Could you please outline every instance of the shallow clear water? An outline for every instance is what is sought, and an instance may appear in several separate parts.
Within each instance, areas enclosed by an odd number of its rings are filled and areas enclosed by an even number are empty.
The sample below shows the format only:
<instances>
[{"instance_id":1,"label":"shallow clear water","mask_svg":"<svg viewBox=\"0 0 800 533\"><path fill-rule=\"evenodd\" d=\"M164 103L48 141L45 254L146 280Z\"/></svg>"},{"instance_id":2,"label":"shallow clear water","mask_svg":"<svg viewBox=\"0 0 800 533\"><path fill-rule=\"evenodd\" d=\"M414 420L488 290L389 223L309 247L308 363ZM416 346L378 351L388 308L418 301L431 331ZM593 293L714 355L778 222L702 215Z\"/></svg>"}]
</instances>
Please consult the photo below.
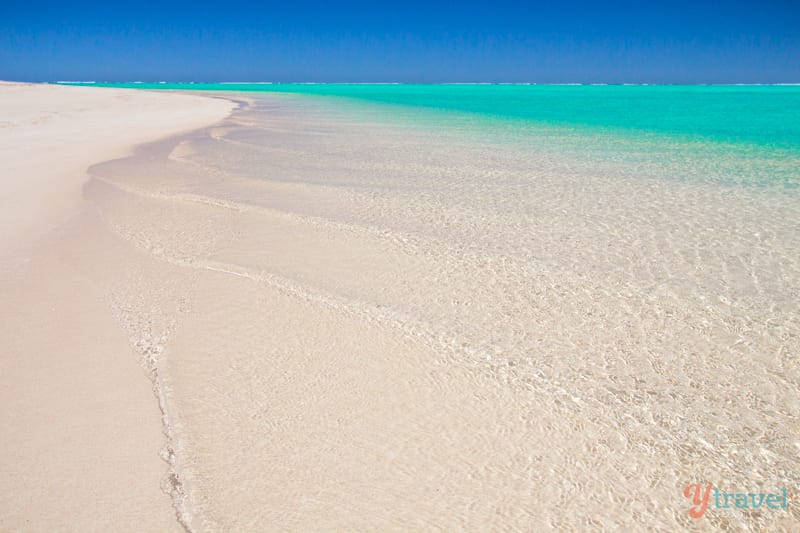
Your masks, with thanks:
<instances>
[{"instance_id":1,"label":"shallow clear water","mask_svg":"<svg viewBox=\"0 0 800 533\"><path fill-rule=\"evenodd\" d=\"M562 121L551 121L378 101L368 91L412 91L407 87L257 86L260 91L219 94L243 102L230 118L209 129L146 147L134 156L94 166L85 192L111 230L152 261L169 264L146 283L120 282L117 296L137 336L150 338L151 314L166 315L164 378L181 445L177 452L197 523L208 529L596 529L686 529L789 530L800 518L796 489L800 476L800 366L800 195L796 147L791 132L774 141L754 140L760 121L778 121L775 111L743 121L750 126L718 135L687 113L677 133L647 127L647 99L634 98L638 126L598 124ZM694 522L682 493L688 483L710 483L724 491L791 490L789 509L773 512L717 510ZM770 109L772 94L796 95L792 88L755 88L762 109ZM524 91L531 99L540 88L447 87L431 91ZM612 88L578 87L540 91L605 91ZM344 95L294 94L290 91L348 93ZM641 95L650 88L613 88Z\"/></svg>"}]
</instances>

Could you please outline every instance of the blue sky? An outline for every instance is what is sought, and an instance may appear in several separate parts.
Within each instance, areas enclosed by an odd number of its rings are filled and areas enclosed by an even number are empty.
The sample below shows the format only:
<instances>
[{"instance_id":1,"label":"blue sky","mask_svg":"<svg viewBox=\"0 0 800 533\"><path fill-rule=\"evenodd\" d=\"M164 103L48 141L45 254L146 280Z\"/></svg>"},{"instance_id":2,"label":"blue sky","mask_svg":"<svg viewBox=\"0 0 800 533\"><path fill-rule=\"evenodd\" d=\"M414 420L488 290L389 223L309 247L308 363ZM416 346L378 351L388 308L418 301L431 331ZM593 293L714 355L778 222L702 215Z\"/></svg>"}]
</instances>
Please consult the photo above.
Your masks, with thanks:
<instances>
[{"instance_id":1,"label":"blue sky","mask_svg":"<svg viewBox=\"0 0 800 533\"><path fill-rule=\"evenodd\" d=\"M64 2L58 3L6 0L0 6L0 79L30 80L167 81L516 82L773 83L800 82L800 0L722 1L544 1L440 2L436 1L378 2L220 2Z\"/></svg>"}]
</instances>

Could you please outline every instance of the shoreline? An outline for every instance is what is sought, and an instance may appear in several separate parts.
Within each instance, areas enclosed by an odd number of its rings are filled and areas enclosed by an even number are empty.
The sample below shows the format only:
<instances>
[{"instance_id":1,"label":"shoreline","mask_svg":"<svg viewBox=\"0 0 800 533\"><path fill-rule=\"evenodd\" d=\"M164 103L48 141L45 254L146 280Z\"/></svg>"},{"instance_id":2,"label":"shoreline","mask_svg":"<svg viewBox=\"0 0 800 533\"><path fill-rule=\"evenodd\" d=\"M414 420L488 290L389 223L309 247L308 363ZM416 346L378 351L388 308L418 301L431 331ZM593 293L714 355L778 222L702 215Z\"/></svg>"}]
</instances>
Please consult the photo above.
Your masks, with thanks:
<instances>
[{"instance_id":1,"label":"shoreline","mask_svg":"<svg viewBox=\"0 0 800 533\"><path fill-rule=\"evenodd\" d=\"M212 125L139 145L127 155L89 166L77 215L39 245L6 287L10 303L0 309L12 348L26 357L7 383L35 382L62 388L39 402L92 432L70 457L105 453L108 446L133 461L117 465L121 475L103 479L100 467L87 472L90 495L106 504L134 478L138 503L104 521L61 506L62 520L92 528L179 529L166 498L150 490L160 482L187 530L332 529L527 529L536 524L564 530L590 527L684 529L695 527L684 488L707 481L727 493L745 489L754 476L775 487L795 487L797 416L791 360L797 326L799 196L794 192L666 179L654 169L632 163L605 165L553 155L536 143L476 143L457 132L409 128L376 114L350 113L312 99L219 94L245 104ZM704 524L716 528L784 529L800 516L791 488L786 509L774 513L710 512ZM20 411L50 433L57 424L11 394L4 423L9 435L27 434ZM120 404L130 410L117 431L133 431L140 441L102 430ZM141 393L148 377L162 410L162 425L157 427L152 400ZM75 415L95 401L104 391L103 410ZM65 451L58 449L58 483L64 482ZM146 448L126 453L124 443L143 442ZM170 471L153 457L158 444ZM13 508L8 490L0 509ZM68 371L49 371L54 359ZM616 159L628 146L608 152ZM694 167L675 161L682 173ZM35 485L16 492L34 495Z\"/></svg>"},{"instance_id":2,"label":"shoreline","mask_svg":"<svg viewBox=\"0 0 800 533\"><path fill-rule=\"evenodd\" d=\"M120 267L108 254L114 245L92 205L84 200L83 191L90 179L87 169L96 163L130 155L138 145L208 126L226 117L236 107L232 101L193 95L159 94L131 90L70 87L0 82L0 144L7 171L0 183L0 289L4 295L0 310L2 336L7 342L0 364L3 435L0 439L0 476L6 481L0 495L0 529L23 530L61 529L182 530L169 494L167 439L158 412L161 401L148 374L152 372L114 315L113 302L102 285L102 264L109 271Z\"/></svg>"},{"instance_id":3,"label":"shoreline","mask_svg":"<svg viewBox=\"0 0 800 533\"><path fill-rule=\"evenodd\" d=\"M0 82L5 101L0 107L2 118L0 133L4 148L0 152L7 162L7 176L0 180L0 228L0 244L4 249L13 240L23 241L44 234L76 212L81 188L88 179L87 170L92 164L129 155L137 145L202 127L227 115L236 107L231 100L210 96L96 87L82 87L14 82ZM10 178L23 175L25 183Z\"/></svg>"}]
</instances>

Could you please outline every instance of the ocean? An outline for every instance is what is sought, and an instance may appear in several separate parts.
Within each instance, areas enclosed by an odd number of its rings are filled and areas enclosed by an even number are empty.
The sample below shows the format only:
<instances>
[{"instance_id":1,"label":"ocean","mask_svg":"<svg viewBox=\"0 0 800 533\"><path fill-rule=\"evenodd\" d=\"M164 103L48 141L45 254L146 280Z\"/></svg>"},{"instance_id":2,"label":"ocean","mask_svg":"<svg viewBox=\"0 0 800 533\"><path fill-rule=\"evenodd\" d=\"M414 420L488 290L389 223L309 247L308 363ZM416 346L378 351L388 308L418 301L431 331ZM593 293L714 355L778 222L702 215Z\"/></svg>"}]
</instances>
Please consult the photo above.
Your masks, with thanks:
<instances>
[{"instance_id":1,"label":"ocean","mask_svg":"<svg viewBox=\"0 0 800 533\"><path fill-rule=\"evenodd\" d=\"M141 88L200 91L241 104L227 120L203 130L148 145L129 157L94 165L85 193L113 234L162 268L151 284L159 290L118 289L119 308L142 310L130 323L147 325L156 308L170 325L162 375L179 436L193 520L207 529L244 529L255 523L290 529L336 528L467 529L544 527L562 530L714 527L756 530L786 528L800 519L796 495L779 510L714 509L696 523L684 490L713 484L727 494L798 486L800 284L800 88L791 86L677 86L114 84ZM147 286L134 271L132 287Z\"/></svg>"},{"instance_id":2,"label":"ocean","mask_svg":"<svg viewBox=\"0 0 800 533\"><path fill-rule=\"evenodd\" d=\"M499 85L491 84L465 85L361 84L117 83L93 85L168 90L220 91L240 91L253 94L272 93L322 97L352 106L371 104L382 112L384 119L404 120L418 125L459 131L505 142L527 143L601 161L616 160L635 162L644 160L661 165L666 175L674 179L695 178L731 184L796 187L800 182L800 86L788 85Z\"/></svg>"}]
</instances>

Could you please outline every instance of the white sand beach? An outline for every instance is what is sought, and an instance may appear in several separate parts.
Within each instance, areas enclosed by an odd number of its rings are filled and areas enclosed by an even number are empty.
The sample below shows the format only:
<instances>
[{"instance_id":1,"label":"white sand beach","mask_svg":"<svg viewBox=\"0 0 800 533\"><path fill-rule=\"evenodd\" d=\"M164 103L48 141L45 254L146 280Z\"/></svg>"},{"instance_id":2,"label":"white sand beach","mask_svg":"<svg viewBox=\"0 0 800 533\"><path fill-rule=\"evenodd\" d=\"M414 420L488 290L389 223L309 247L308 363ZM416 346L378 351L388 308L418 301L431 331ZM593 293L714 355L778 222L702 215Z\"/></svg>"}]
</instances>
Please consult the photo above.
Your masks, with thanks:
<instances>
[{"instance_id":1,"label":"white sand beach","mask_svg":"<svg viewBox=\"0 0 800 533\"><path fill-rule=\"evenodd\" d=\"M208 93L204 96L106 89L8 85L0 87L0 148L13 171L2 176L3 235L0 320L5 347L1 357L0 530L68 529L161 531L456 530L791 530L798 522L798 384L800 204L796 196L764 187L725 187L697 180L643 179L641 166L610 160L600 165L535 146L488 142L299 96ZM790 489L788 507L774 512L730 509L692 520L683 488L703 481L723 489Z\"/></svg>"},{"instance_id":2,"label":"white sand beach","mask_svg":"<svg viewBox=\"0 0 800 533\"><path fill-rule=\"evenodd\" d=\"M207 125L224 117L233 106L227 101L167 94L3 82L0 86L0 157L3 162L0 184L0 332L4 344L0 354L0 523L1 531L84 531L117 530L157 531L180 530L170 499L161 488L169 468L160 457L166 442L151 382L127 336L113 316L107 297L84 266L90 264L120 267L95 254L81 255L81 246L103 234L96 211L83 200L82 189L88 180L87 169L93 163L130 154L134 145Z\"/></svg>"}]
</instances>

